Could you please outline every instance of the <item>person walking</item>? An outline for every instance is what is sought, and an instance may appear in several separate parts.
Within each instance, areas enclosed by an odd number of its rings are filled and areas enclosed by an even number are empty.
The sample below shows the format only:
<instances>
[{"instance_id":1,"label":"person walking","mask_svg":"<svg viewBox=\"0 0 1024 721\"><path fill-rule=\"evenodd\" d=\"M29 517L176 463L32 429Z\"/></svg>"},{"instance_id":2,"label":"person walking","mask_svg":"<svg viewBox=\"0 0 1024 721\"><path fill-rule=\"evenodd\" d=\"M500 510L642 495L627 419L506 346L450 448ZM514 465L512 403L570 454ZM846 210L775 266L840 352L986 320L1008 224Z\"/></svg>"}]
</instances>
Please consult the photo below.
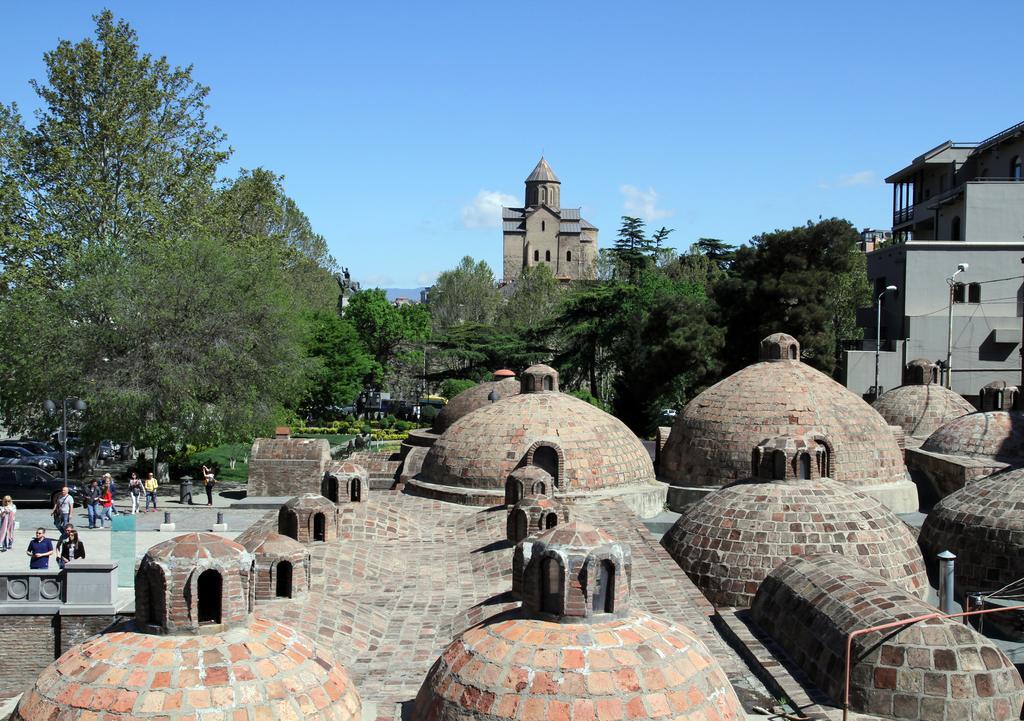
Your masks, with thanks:
<instances>
[{"instance_id":1,"label":"person walking","mask_svg":"<svg viewBox=\"0 0 1024 721\"><path fill-rule=\"evenodd\" d=\"M203 465L202 468L205 489L209 507L213 505L213 490L216 482L213 470Z\"/></svg>"},{"instance_id":2,"label":"person walking","mask_svg":"<svg viewBox=\"0 0 1024 721\"><path fill-rule=\"evenodd\" d=\"M103 493L100 487L98 480L94 478L90 483L86 490L86 502L88 515L89 529L93 529L97 527L97 522L102 529L102 519L100 519L101 507L101 500Z\"/></svg>"},{"instance_id":3,"label":"person walking","mask_svg":"<svg viewBox=\"0 0 1024 721\"><path fill-rule=\"evenodd\" d=\"M17 508L10 495L4 497L0 503L0 552L5 552L13 547Z\"/></svg>"},{"instance_id":4,"label":"person walking","mask_svg":"<svg viewBox=\"0 0 1024 721\"><path fill-rule=\"evenodd\" d=\"M113 510L114 503L113 499L112 484L106 484L103 490L103 494L100 498L100 504L102 508L102 514L99 519L100 523L100 528L104 528L103 523L104 519L112 525L112 521L111 514Z\"/></svg>"},{"instance_id":5,"label":"person walking","mask_svg":"<svg viewBox=\"0 0 1024 721\"><path fill-rule=\"evenodd\" d=\"M149 511L150 504L152 501L153 511L157 511L157 496L158 482L153 473L149 473L144 483L144 488L146 495L145 509L148 513Z\"/></svg>"},{"instance_id":6,"label":"person walking","mask_svg":"<svg viewBox=\"0 0 1024 721\"><path fill-rule=\"evenodd\" d=\"M63 537L64 530L69 523L71 523L74 505L74 498L70 495L68 486L64 486L55 500L55 504L52 511L54 517L55 525Z\"/></svg>"},{"instance_id":7,"label":"person walking","mask_svg":"<svg viewBox=\"0 0 1024 721\"><path fill-rule=\"evenodd\" d=\"M138 478L136 473L132 471L128 483L132 506L131 514L137 514L139 511L140 500L144 492L142 480Z\"/></svg>"},{"instance_id":8,"label":"person walking","mask_svg":"<svg viewBox=\"0 0 1024 721\"><path fill-rule=\"evenodd\" d=\"M84 559L86 556L84 543L79 538L77 531L70 523L65 530L65 538L58 543L57 552L57 558L58 564L62 569L69 563L77 559Z\"/></svg>"},{"instance_id":9,"label":"person walking","mask_svg":"<svg viewBox=\"0 0 1024 721\"><path fill-rule=\"evenodd\" d=\"M53 543L50 539L46 538L44 528L37 528L34 538L28 544L27 554L30 558L29 569L49 569L49 558L54 555L55 551Z\"/></svg>"},{"instance_id":10,"label":"person walking","mask_svg":"<svg viewBox=\"0 0 1024 721\"><path fill-rule=\"evenodd\" d=\"M116 498L116 485L113 476L109 473L105 473L102 477L102 484L109 489L111 496L112 503L110 507L110 514L117 515Z\"/></svg>"}]
</instances>

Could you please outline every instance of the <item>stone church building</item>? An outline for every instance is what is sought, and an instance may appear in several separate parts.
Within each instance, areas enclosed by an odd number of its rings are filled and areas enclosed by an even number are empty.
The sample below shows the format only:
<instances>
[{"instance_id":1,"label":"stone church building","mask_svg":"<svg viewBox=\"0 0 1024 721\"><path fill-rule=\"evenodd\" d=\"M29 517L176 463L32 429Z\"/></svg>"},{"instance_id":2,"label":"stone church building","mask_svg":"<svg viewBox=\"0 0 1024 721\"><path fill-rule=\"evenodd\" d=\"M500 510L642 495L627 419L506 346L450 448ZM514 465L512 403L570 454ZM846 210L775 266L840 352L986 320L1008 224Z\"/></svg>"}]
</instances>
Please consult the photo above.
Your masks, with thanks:
<instances>
[{"instance_id":1,"label":"stone church building","mask_svg":"<svg viewBox=\"0 0 1024 721\"><path fill-rule=\"evenodd\" d=\"M560 204L560 182L543 156L525 182L525 208L502 208L503 232L503 281L508 282L515 281L524 268L540 264L548 264L557 278L567 280L596 279L596 271L598 228L581 218L579 208L563 208Z\"/></svg>"}]
</instances>

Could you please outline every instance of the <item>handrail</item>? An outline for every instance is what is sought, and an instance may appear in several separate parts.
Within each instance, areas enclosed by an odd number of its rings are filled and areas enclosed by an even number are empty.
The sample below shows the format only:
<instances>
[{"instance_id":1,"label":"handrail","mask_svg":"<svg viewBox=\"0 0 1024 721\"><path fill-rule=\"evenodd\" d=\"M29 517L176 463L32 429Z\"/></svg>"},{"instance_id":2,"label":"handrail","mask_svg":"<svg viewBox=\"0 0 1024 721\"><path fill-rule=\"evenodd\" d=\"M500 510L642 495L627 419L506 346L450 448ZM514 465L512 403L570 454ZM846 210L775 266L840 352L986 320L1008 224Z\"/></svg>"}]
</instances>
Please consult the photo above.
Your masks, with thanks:
<instances>
[{"instance_id":1,"label":"handrail","mask_svg":"<svg viewBox=\"0 0 1024 721\"><path fill-rule=\"evenodd\" d=\"M1017 610L1024 610L1024 605L1018 605L1009 607L960 612L952 614L946 614L938 612L853 631L848 634L846 643L843 709L843 721L848 721L851 668L852 643L854 638L872 632L905 626L922 621L938 618L946 619L953 618L964 618L977 615Z\"/></svg>"},{"instance_id":2,"label":"handrail","mask_svg":"<svg viewBox=\"0 0 1024 721\"><path fill-rule=\"evenodd\" d=\"M977 143L976 148L981 149L989 143L998 139L1002 136L1005 136L1019 130L1024 129L1024 120L987 138Z\"/></svg>"}]
</instances>

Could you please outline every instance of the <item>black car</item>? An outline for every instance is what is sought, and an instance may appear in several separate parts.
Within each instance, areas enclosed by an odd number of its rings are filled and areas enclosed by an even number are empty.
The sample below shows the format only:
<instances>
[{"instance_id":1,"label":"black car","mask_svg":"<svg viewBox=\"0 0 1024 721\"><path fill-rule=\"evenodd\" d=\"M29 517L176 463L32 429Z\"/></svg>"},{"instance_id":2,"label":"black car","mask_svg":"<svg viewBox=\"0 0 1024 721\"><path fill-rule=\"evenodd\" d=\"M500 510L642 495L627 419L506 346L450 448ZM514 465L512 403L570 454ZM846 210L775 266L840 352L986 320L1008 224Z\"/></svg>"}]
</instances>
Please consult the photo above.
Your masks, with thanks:
<instances>
[{"instance_id":1,"label":"black car","mask_svg":"<svg viewBox=\"0 0 1024 721\"><path fill-rule=\"evenodd\" d=\"M64 485L62 479L33 466L23 465L2 465L0 469L0 496L10 495L15 504L40 503L52 505ZM69 483L70 494L78 499L78 489L76 485Z\"/></svg>"},{"instance_id":2,"label":"black car","mask_svg":"<svg viewBox=\"0 0 1024 721\"><path fill-rule=\"evenodd\" d=\"M11 446L0 444L0 463L7 465L33 465L48 471L56 468L56 462L52 457L45 455L40 455L23 448L16 446Z\"/></svg>"},{"instance_id":3,"label":"black car","mask_svg":"<svg viewBox=\"0 0 1024 721\"><path fill-rule=\"evenodd\" d=\"M32 453L51 457L59 466L63 461L63 453L48 442L41 440L36 440L24 439L17 441L6 441L0 442L0 445L20 447ZM69 466L73 466L76 454L69 451L68 460Z\"/></svg>"}]
</instances>

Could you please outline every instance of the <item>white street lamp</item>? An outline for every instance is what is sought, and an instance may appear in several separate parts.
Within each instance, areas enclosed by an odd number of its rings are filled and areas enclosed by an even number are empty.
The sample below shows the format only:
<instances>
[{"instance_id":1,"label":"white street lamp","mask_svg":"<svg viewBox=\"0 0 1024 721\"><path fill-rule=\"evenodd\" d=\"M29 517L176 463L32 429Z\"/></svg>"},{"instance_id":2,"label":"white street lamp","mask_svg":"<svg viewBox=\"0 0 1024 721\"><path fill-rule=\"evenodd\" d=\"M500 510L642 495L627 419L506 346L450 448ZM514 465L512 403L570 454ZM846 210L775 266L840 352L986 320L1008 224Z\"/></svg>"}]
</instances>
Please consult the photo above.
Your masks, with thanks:
<instances>
[{"instance_id":1,"label":"white street lamp","mask_svg":"<svg viewBox=\"0 0 1024 721\"><path fill-rule=\"evenodd\" d=\"M951 390L951 379L952 375L951 358L951 341L953 325L952 314L952 308L954 299L955 279L958 274L967 271L969 267L969 263L961 263L957 265L957 270L950 276L945 279L949 287L948 312L947 348L946 363L946 387Z\"/></svg>"},{"instance_id":2,"label":"white street lamp","mask_svg":"<svg viewBox=\"0 0 1024 721\"><path fill-rule=\"evenodd\" d=\"M880 352L881 328L881 322L882 300L885 294L889 292L895 292L899 289L894 285L889 285L877 297L876 345L875 354L874 391L875 399L880 395L879 388L879 374Z\"/></svg>"}]
</instances>

